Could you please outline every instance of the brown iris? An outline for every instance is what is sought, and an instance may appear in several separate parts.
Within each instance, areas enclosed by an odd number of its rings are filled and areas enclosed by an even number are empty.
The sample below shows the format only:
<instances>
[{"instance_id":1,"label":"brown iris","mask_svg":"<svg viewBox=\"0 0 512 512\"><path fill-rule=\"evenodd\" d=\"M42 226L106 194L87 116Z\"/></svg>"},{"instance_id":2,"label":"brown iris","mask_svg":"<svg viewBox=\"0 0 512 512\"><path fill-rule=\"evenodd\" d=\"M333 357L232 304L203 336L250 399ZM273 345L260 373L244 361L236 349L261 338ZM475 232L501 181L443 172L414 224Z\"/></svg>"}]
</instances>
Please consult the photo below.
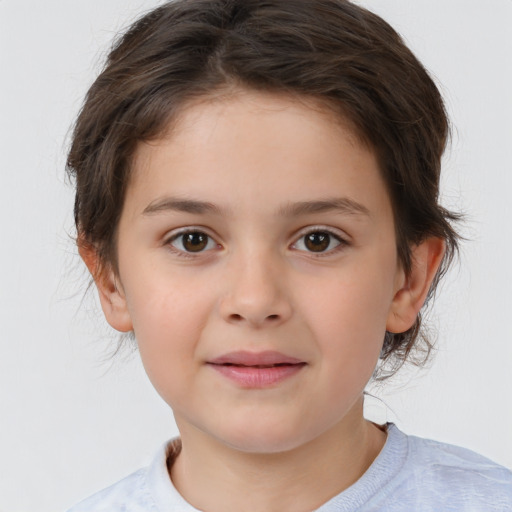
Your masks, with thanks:
<instances>
[{"instance_id":1,"label":"brown iris","mask_svg":"<svg viewBox=\"0 0 512 512\"><path fill-rule=\"evenodd\" d=\"M199 232L190 232L182 235L182 240L183 246L187 252L199 252L205 249L208 243L208 237L205 233Z\"/></svg>"},{"instance_id":2,"label":"brown iris","mask_svg":"<svg viewBox=\"0 0 512 512\"><path fill-rule=\"evenodd\" d=\"M313 252L322 252L326 250L329 246L331 239L330 234L325 232L315 232L309 234L305 236L304 243L307 249Z\"/></svg>"}]
</instances>

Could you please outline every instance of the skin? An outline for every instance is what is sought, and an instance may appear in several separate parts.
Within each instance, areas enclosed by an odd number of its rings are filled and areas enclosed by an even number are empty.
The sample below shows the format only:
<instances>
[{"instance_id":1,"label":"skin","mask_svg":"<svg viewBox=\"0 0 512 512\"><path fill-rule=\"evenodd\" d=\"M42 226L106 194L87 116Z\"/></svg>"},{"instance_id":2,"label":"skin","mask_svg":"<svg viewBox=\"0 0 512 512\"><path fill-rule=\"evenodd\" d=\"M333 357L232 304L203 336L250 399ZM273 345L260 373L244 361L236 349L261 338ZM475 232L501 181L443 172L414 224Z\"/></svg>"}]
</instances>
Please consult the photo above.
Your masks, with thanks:
<instances>
[{"instance_id":1,"label":"skin","mask_svg":"<svg viewBox=\"0 0 512 512\"><path fill-rule=\"evenodd\" d=\"M241 90L237 95L188 105L175 126L158 140L139 144L118 230L118 272L107 271L95 276L106 318L118 331L135 331L145 370L156 389L173 410L184 446L170 474L179 492L196 508L207 511L311 511L355 482L376 458L384 443L387 434L363 418L362 393L376 366L385 331L403 332L413 324L443 255L443 242L432 238L413 248L413 270L407 277L398 263L392 206L373 151L359 143L351 130L306 100ZM246 390L212 369L208 362L226 353L242 350L252 352L274 350L306 363L297 374L273 386ZM180 235L184 228L209 235L204 250L188 253ZM306 243L305 234L326 233L330 241L326 249L315 253ZM342 200L342 208L297 211L298 203L329 202ZM83 246L80 252L94 275L98 264L94 248Z\"/></svg>"}]
</instances>

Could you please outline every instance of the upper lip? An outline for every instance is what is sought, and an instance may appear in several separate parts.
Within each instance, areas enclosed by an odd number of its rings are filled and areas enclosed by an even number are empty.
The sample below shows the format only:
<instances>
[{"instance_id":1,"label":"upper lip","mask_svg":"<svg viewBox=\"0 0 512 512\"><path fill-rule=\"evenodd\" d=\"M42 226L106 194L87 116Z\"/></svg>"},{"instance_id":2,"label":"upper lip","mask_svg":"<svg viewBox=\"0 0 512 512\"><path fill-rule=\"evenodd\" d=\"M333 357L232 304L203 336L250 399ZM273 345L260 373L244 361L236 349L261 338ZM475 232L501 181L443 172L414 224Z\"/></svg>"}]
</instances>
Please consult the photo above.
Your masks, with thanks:
<instances>
[{"instance_id":1,"label":"upper lip","mask_svg":"<svg viewBox=\"0 0 512 512\"><path fill-rule=\"evenodd\" d=\"M236 351L224 354L214 359L208 361L209 364L222 365L228 364L242 366L271 366L281 364L287 364L291 365L296 364L305 364L305 362L297 358L291 357L276 351L249 352L247 351Z\"/></svg>"}]
</instances>

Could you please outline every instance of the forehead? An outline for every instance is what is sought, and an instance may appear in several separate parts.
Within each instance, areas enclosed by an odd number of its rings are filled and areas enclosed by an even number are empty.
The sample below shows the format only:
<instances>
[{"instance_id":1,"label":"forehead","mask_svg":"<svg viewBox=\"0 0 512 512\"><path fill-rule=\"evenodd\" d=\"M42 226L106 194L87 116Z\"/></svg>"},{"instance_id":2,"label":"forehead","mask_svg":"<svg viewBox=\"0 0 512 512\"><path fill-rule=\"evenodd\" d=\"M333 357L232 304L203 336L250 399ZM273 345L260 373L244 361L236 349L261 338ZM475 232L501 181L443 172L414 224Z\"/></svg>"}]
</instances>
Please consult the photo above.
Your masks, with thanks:
<instances>
[{"instance_id":1,"label":"forehead","mask_svg":"<svg viewBox=\"0 0 512 512\"><path fill-rule=\"evenodd\" d=\"M287 200L301 201L348 193L356 196L361 202L375 203L375 191L380 193L380 200L388 200L375 154L364 144L347 122L327 111L327 106L309 98L243 91L234 95L217 97L193 102L184 107L174 123L157 138L139 145L135 154L130 185L127 198L147 201L163 194L171 194L175 196L206 195L213 200L240 206L253 204L257 198L269 204Z\"/></svg>"}]
</instances>

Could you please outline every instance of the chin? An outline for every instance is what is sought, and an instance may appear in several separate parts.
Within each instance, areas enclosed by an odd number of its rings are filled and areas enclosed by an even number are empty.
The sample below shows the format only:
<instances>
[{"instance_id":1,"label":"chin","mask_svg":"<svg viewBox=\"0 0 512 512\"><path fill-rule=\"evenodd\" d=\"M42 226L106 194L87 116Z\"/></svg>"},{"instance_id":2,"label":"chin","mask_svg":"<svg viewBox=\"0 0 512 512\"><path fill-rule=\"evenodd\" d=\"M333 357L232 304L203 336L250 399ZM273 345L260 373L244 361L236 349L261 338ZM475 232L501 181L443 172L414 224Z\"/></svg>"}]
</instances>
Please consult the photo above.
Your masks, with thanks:
<instances>
[{"instance_id":1,"label":"chin","mask_svg":"<svg viewBox=\"0 0 512 512\"><path fill-rule=\"evenodd\" d=\"M217 438L226 445L235 450L247 453L260 454L276 454L291 451L311 441L314 436L310 436L305 432L301 432L299 427L291 425L280 425L270 424L266 425L258 424L260 425L251 424L225 433Z\"/></svg>"},{"instance_id":2,"label":"chin","mask_svg":"<svg viewBox=\"0 0 512 512\"><path fill-rule=\"evenodd\" d=\"M282 439L277 439L271 435L255 437L246 435L245 438L233 440L231 440L226 444L231 448L241 452L255 454L276 454L291 451L301 446L301 442L290 438Z\"/></svg>"}]
</instances>

